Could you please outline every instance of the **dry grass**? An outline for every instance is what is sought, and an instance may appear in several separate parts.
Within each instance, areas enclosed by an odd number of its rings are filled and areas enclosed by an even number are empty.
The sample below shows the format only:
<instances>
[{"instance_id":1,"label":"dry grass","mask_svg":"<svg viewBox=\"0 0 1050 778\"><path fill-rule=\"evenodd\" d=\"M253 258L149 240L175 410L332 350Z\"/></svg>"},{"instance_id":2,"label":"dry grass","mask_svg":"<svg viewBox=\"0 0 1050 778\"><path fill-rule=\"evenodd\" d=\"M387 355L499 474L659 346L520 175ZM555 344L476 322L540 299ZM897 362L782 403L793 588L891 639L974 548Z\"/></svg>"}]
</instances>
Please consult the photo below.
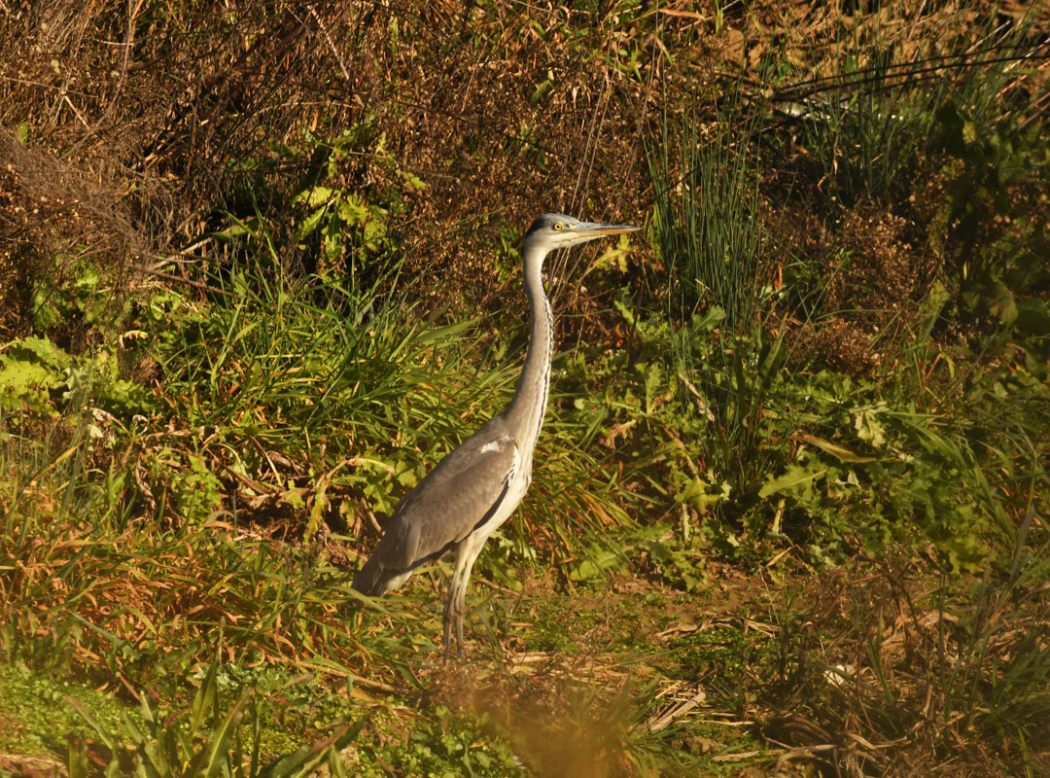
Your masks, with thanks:
<instances>
[{"instance_id":1,"label":"dry grass","mask_svg":"<svg viewBox=\"0 0 1050 778\"><path fill-rule=\"evenodd\" d=\"M425 313L492 315L493 328L517 321L509 301L520 299L513 241L532 213L556 208L590 218L644 222L654 199L643 146L665 123L693 115L702 143L717 135L727 92L738 93L759 162L763 272L775 286L801 264L815 275L820 300L783 303L797 358L849 375L878 376L904 358L931 284L970 250L938 207L951 191L952 173L919 154L900 169L926 176L887 193L857 192L849 207L800 122L773 120L789 101L833 102L838 90L869 87L874 49L893 48L900 62L945 55L946 89L962 84L979 29L1018 15L1018 4L901 2L854 10L817 2L630 4L351 2L44 2L4 9L0 30L0 342L34 332L40 293L69 287L85 266L99 270L103 313L71 310L46 334L73 353L109 337L124 374L149 387L156 407L145 438L130 423L63 399L63 419L25 422L15 413L1 417L0 515L0 656L132 698L179 705L217 649L232 667L316 673L325 701L385 711L396 723L369 725L377 742L407 742L441 704L486 721L491 738L512 743L538 775L632 775L697 771L840 775L998 774L1050 768L1039 726L1047 711L1048 629L1044 548L1023 552L982 581L942 576L919 549L886 562L858 559L835 570L778 572L791 543L756 573L696 558L719 590L684 596L640 575L619 590L559 593L551 580L517 597L495 587L479 603L469 678L431 662L440 585L424 576L405 600L362 613L345 577L381 509L507 387L507 372L462 369L462 341L416 344ZM235 294L230 268L254 251L295 274L311 266L295 233L295 194L320 177L327 160L304 140L367 126L372 138L329 182L347 191L385 191L410 172L427 185L389 218L413 326L388 331L391 353L367 351L382 335L370 302L356 320L302 292L313 311L295 320L284 288L252 309L246 296L210 321L203 313ZM579 527L608 531L640 517L675 534L678 484L628 482L634 464L615 441L595 455L571 446L608 421L573 414L576 397L565 394L547 433L552 460L533 488L525 528L565 579L587 551ZM659 308L660 259L645 249L581 282L595 255L551 270L565 344L579 338L597 351L637 347L613 301ZM196 361L162 366L111 331L126 300L165 289L159 280L187 289L184 332L172 310L156 330L183 333ZM1047 106L1045 39L994 95L1030 122ZM989 212L977 215L981 243L1030 237ZM998 194L1039 208L1042 182L1022 180ZM337 322L359 335L318 353L313 344ZM1024 488L1012 462L1002 467L1003 493L1019 505ZM678 441L697 484L712 461ZM243 243L215 233L238 223L253 226ZM670 401L670 393L646 399L653 416ZM622 373L652 355L625 352ZM186 478L195 466L215 477L204 485ZM481 328L470 340L510 347ZM274 335L244 350L263 322ZM204 500L203 519L175 502ZM366 456L390 453L372 478ZM642 557L651 540L625 539Z\"/></svg>"},{"instance_id":2,"label":"dry grass","mask_svg":"<svg viewBox=\"0 0 1050 778\"><path fill-rule=\"evenodd\" d=\"M1019 761L1035 765L1046 759L1044 744L1016 737L1015 726L1035 727L1050 703L1045 683L1050 657L1050 633L1045 588L1036 579L957 582L934 578L921 565L891 558L883 563L855 566L809 580L795 593L797 607L770 604L778 620L792 613L781 637L781 677L760 694L760 728L769 741L793 748L792 760L809 751L809 759L838 775L880 775L1009 775Z\"/></svg>"},{"instance_id":3,"label":"dry grass","mask_svg":"<svg viewBox=\"0 0 1050 778\"><path fill-rule=\"evenodd\" d=\"M785 62L791 73L779 80L833 86L846 48L892 39L902 61L960 48L943 30L963 36L996 13L997 3L930 8L919 2L892 3L876 14L852 14L818 3L710 6L673 3L650 13L617 3L576 10L542 4L479 3L466 9L454 4L314 2L307 7L247 1L226 13L172 2L124 4L46 3L10 12L0 26L0 43L9 54L0 65L0 122L25 128L39 161L16 174L10 207L59 221L66 187L53 187L56 166L89 178L98 227L117 221L121 240L85 241L109 267L121 267L142 252L171 256L205 229L225 226L216 211L286 223L291 193L278 148L298 145L304 131L332 134L368 120L404 169L421 177L428 189L396 226L415 285L411 291L434 308L464 304L487 311L503 306L508 284L492 265L494 247L517 234L531 213L564 209L597 218L633 220L653 197L646 180L642 140L665 115L676 116L697 101L714 117L725 73L736 75L747 90L773 62ZM604 285L590 284L585 292L554 284L555 296L571 327L588 326L615 337L599 313L610 303ZM619 280L636 286L642 268L633 267ZM58 205L39 211L40 194L57 199ZM7 142L1 158L22 154ZM760 109L767 96L752 95ZM432 283L438 268L444 284Z\"/></svg>"}]
</instances>

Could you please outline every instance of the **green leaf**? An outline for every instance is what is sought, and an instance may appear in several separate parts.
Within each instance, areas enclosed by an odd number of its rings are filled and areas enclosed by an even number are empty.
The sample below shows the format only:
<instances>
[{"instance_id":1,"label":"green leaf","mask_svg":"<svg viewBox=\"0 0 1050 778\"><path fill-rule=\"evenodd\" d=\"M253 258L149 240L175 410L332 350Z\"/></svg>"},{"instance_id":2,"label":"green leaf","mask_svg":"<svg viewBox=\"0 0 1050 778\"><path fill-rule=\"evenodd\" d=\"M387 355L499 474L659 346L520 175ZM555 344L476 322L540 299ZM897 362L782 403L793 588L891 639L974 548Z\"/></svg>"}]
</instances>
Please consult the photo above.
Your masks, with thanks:
<instances>
[{"instance_id":1,"label":"green leaf","mask_svg":"<svg viewBox=\"0 0 1050 778\"><path fill-rule=\"evenodd\" d=\"M44 281L37 284L33 290L32 297L31 313L34 329L40 332L48 331L62 321L62 315L59 305L61 297L58 291Z\"/></svg>"},{"instance_id":2,"label":"green leaf","mask_svg":"<svg viewBox=\"0 0 1050 778\"><path fill-rule=\"evenodd\" d=\"M63 370L71 364L72 357L48 339L36 337L29 337L13 342L9 348L9 353L13 356L26 359L34 358L43 365L56 370Z\"/></svg>"},{"instance_id":3,"label":"green leaf","mask_svg":"<svg viewBox=\"0 0 1050 778\"><path fill-rule=\"evenodd\" d=\"M785 473L779 476L768 479L759 490L759 497L765 498L777 493L788 493L796 496L813 494L813 484L823 478L828 471L828 467L821 467L816 461L805 465L793 464L789 465Z\"/></svg>"},{"instance_id":4,"label":"green leaf","mask_svg":"<svg viewBox=\"0 0 1050 778\"><path fill-rule=\"evenodd\" d=\"M569 572L569 579L575 582L581 582L602 577L606 571L618 567L622 562L621 555L608 549L600 548L590 548L586 557Z\"/></svg>"},{"instance_id":5,"label":"green leaf","mask_svg":"<svg viewBox=\"0 0 1050 778\"><path fill-rule=\"evenodd\" d=\"M0 407L12 410L27 410L49 416L57 415L50 399L50 392L66 383L66 377L62 367L68 363L69 357L49 341L37 338L27 338L12 345L9 354L0 355Z\"/></svg>"},{"instance_id":6,"label":"green leaf","mask_svg":"<svg viewBox=\"0 0 1050 778\"><path fill-rule=\"evenodd\" d=\"M331 188L323 186L316 186L298 193L293 199L293 203L300 204L305 204L307 207L314 208L325 205L333 198L334 190Z\"/></svg>"},{"instance_id":7,"label":"green leaf","mask_svg":"<svg viewBox=\"0 0 1050 778\"><path fill-rule=\"evenodd\" d=\"M948 290L941 281L936 281L920 305L919 320L923 322L922 333L919 340L924 341L928 339L950 297Z\"/></svg>"},{"instance_id":8,"label":"green leaf","mask_svg":"<svg viewBox=\"0 0 1050 778\"><path fill-rule=\"evenodd\" d=\"M866 408L854 409L854 427L860 439L867 442L874 448L881 448L886 445L885 430L884 426L878 421L877 416L882 407L868 407Z\"/></svg>"},{"instance_id":9,"label":"green leaf","mask_svg":"<svg viewBox=\"0 0 1050 778\"><path fill-rule=\"evenodd\" d=\"M692 323L692 327L699 331L710 332L725 320L726 316L725 311L721 306L715 305L711 305L702 316L694 316Z\"/></svg>"},{"instance_id":10,"label":"green leaf","mask_svg":"<svg viewBox=\"0 0 1050 778\"><path fill-rule=\"evenodd\" d=\"M338 211L339 217L345 225L357 227L367 224L371 214L368 206L359 198L355 195L349 193L341 204Z\"/></svg>"},{"instance_id":11,"label":"green leaf","mask_svg":"<svg viewBox=\"0 0 1050 778\"><path fill-rule=\"evenodd\" d=\"M303 220L298 227L298 235L300 239L304 239L317 230L322 218L328 210L328 206L321 206Z\"/></svg>"},{"instance_id":12,"label":"green leaf","mask_svg":"<svg viewBox=\"0 0 1050 778\"><path fill-rule=\"evenodd\" d=\"M366 716L353 723L345 724L338 728L334 734L324 739L303 747L294 752L279 759L262 770L260 774L261 778L285 778L289 776L307 775L325 760L330 753L343 750L356 738L370 718Z\"/></svg>"},{"instance_id":13,"label":"green leaf","mask_svg":"<svg viewBox=\"0 0 1050 778\"><path fill-rule=\"evenodd\" d=\"M408 171L401 170L399 173L407 188L416 191L422 191L426 189L426 183L418 176Z\"/></svg>"},{"instance_id":14,"label":"green leaf","mask_svg":"<svg viewBox=\"0 0 1050 778\"><path fill-rule=\"evenodd\" d=\"M231 739L235 736L245 706L252 691L246 689L220 723L215 726L209 735L209 745L200 752L206 755L206 759L203 763L205 778L216 778L223 770L228 768L231 755L229 752Z\"/></svg>"},{"instance_id":15,"label":"green leaf","mask_svg":"<svg viewBox=\"0 0 1050 778\"><path fill-rule=\"evenodd\" d=\"M799 437L805 442L814 446L844 462L859 463L864 463L876 461L875 457L867 457L859 455L844 447L822 438L809 434L803 434Z\"/></svg>"}]
</instances>

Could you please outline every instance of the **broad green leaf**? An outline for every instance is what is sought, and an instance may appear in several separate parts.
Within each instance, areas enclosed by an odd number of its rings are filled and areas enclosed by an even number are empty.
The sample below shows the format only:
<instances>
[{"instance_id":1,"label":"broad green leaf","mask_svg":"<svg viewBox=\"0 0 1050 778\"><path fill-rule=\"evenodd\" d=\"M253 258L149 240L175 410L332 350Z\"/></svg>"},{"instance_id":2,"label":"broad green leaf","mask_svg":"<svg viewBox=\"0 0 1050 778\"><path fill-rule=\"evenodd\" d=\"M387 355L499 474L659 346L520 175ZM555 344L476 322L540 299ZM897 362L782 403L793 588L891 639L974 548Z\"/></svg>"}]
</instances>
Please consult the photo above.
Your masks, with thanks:
<instances>
[{"instance_id":1,"label":"broad green leaf","mask_svg":"<svg viewBox=\"0 0 1050 778\"><path fill-rule=\"evenodd\" d=\"M886 445L885 428L876 416L881 408L868 408L854 409L854 427L859 438L867 442L874 448L881 448Z\"/></svg>"},{"instance_id":2,"label":"broad green leaf","mask_svg":"<svg viewBox=\"0 0 1050 778\"><path fill-rule=\"evenodd\" d=\"M10 344L8 353L13 356L24 358L34 358L42 364L56 370L63 370L71 364L72 358L63 350L48 339L36 337L28 337Z\"/></svg>"},{"instance_id":3,"label":"broad green leaf","mask_svg":"<svg viewBox=\"0 0 1050 778\"><path fill-rule=\"evenodd\" d=\"M333 198L334 190L328 187L322 186L316 186L301 192L293 198L293 203L300 204L304 204L308 207L315 208L326 204Z\"/></svg>"},{"instance_id":4,"label":"broad green leaf","mask_svg":"<svg viewBox=\"0 0 1050 778\"><path fill-rule=\"evenodd\" d=\"M298 235L301 240L312 234L318 227L322 218L328 210L327 206L321 206L314 211L299 224L298 231Z\"/></svg>"},{"instance_id":5,"label":"broad green leaf","mask_svg":"<svg viewBox=\"0 0 1050 778\"><path fill-rule=\"evenodd\" d=\"M782 475L768 479L759 490L759 497L764 498L780 493L808 494L812 493L813 484L824 477L828 470L828 467L822 467L815 463L811 463L807 465L791 464Z\"/></svg>"}]
</instances>

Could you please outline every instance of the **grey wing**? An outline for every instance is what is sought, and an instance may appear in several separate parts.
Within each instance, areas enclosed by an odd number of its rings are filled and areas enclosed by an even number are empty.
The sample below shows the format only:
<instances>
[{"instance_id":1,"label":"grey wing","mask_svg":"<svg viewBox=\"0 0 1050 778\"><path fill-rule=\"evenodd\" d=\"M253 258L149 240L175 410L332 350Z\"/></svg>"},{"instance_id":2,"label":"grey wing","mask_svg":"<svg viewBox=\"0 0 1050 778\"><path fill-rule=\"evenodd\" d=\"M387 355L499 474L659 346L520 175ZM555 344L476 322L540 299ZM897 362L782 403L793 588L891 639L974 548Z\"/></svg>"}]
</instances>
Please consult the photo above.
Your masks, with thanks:
<instances>
[{"instance_id":1,"label":"grey wing","mask_svg":"<svg viewBox=\"0 0 1050 778\"><path fill-rule=\"evenodd\" d=\"M507 496L510 483L520 463L517 443L505 430L497 417L448 456L405 498L387 525L382 539L374 555L386 571L409 570L448 551L494 514Z\"/></svg>"}]
</instances>

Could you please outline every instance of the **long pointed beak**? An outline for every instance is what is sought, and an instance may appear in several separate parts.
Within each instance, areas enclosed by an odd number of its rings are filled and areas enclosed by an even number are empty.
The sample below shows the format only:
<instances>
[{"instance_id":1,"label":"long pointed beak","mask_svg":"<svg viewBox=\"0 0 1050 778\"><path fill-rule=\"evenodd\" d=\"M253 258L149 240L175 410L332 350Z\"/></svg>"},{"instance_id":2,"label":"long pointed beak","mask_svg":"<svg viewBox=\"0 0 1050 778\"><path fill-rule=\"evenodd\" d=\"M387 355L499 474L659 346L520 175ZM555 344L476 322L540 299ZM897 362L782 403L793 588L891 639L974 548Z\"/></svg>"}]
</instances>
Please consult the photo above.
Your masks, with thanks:
<instances>
[{"instance_id":1,"label":"long pointed beak","mask_svg":"<svg viewBox=\"0 0 1050 778\"><path fill-rule=\"evenodd\" d=\"M595 237L620 234L637 231L641 228L640 227L621 224L585 223L580 223L572 230L572 234L583 236L591 236Z\"/></svg>"}]
</instances>

